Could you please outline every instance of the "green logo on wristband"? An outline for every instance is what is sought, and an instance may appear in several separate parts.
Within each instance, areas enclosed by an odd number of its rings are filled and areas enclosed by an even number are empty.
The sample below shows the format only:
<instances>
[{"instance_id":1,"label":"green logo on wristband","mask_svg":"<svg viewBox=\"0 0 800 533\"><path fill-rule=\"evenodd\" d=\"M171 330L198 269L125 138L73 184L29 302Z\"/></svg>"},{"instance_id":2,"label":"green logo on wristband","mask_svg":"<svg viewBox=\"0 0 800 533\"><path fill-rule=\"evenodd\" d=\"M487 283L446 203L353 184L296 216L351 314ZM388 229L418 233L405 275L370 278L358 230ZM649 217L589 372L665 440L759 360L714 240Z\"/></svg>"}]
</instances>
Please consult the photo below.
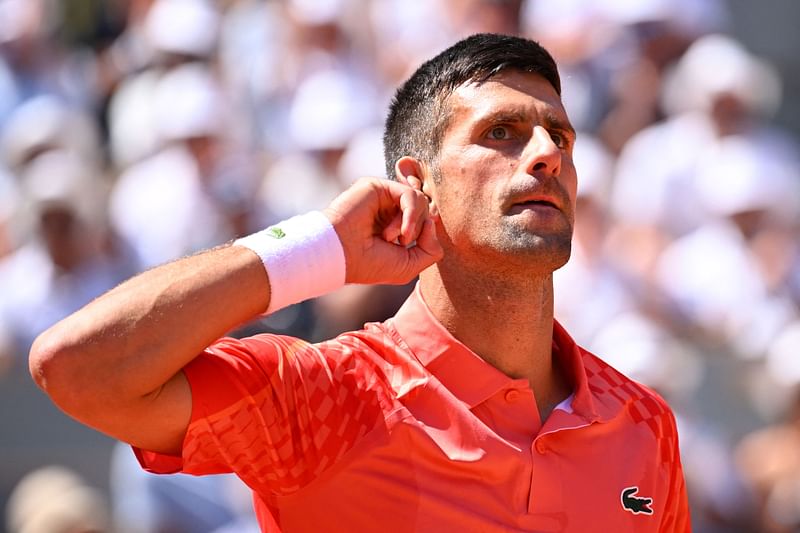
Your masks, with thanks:
<instances>
[{"instance_id":1,"label":"green logo on wristband","mask_svg":"<svg viewBox=\"0 0 800 533\"><path fill-rule=\"evenodd\" d=\"M278 239L280 239L286 236L285 232L281 229L278 227L270 227L272 228L268 228L268 234L272 237Z\"/></svg>"}]
</instances>

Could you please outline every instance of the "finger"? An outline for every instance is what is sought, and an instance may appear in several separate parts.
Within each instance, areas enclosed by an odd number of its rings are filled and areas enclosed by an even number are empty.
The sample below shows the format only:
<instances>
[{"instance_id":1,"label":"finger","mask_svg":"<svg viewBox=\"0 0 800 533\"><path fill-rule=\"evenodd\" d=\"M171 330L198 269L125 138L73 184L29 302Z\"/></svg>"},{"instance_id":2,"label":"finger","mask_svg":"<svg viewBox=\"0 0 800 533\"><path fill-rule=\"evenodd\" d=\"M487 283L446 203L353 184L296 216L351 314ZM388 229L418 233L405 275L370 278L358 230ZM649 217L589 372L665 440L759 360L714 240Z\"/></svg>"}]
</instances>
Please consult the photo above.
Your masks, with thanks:
<instances>
[{"instance_id":1,"label":"finger","mask_svg":"<svg viewBox=\"0 0 800 533\"><path fill-rule=\"evenodd\" d=\"M400 199L400 204L402 215L402 219L400 243L406 245L414 241L418 236L422 228L423 223L428 215L428 205L425 196L419 191L413 189L403 193Z\"/></svg>"},{"instance_id":2,"label":"finger","mask_svg":"<svg viewBox=\"0 0 800 533\"><path fill-rule=\"evenodd\" d=\"M421 228L421 222L427 215L427 200L422 192L414 189L406 184L394 181L382 180L367 180L363 182L372 190L379 193L374 198L378 198L379 202L375 207L378 211L386 214L391 213L392 219L382 230L381 235L387 242L397 242L406 245L414 241Z\"/></svg>"},{"instance_id":3,"label":"finger","mask_svg":"<svg viewBox=\"0 0 800 533\"><path fill-rule=\"evenodd\" d=\"M387 226L383 229L382 234L382 238L386 241L390 243L395 243L401 235L401 231L403 216L401 212L398 212L393 218Z\"/></svg>"},{"instance_id":4,"label":"finger","mask_svg":"<svg viewBox=\"0 0 800 533\"><path fill-rule=\"evenodd\" d=\"M405 183L383 179L374 181L371 183L380 188L381 192L383 193L382 202L394 205L398 205L402 196L410 191L420 191L421 184L418 188ZM417 178L412 177L412 184L415 180L419 185L419 182Z\"/></svg>"}]
</instances>

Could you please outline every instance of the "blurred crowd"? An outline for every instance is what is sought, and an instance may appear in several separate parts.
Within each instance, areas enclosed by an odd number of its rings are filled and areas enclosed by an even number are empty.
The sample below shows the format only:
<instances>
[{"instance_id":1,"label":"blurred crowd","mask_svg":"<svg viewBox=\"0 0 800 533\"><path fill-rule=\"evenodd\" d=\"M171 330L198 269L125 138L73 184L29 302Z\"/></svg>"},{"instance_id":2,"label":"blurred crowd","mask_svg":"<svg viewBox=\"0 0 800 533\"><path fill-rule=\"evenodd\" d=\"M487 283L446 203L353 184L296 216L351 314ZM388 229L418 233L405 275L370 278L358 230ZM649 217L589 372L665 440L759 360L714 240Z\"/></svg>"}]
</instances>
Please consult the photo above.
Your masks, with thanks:
<instances>
[{"instance_id":1,"label":"blurred crowd","mask_svg":"<svg viewBox=\"0 0 800 533\"><path fill-rule=\"evenodd\" d=\"M696 531L798 531L800 524L800 156L797 139L770 120L783 100L779 71L731 36L729 6L722 0L167 0L0 0L0 375L25 366L28 349L39 332L138 271L230 240L297 213L320 208L360 175L384 176L381 123L394 90L419 64L462 36L485 31L526 35L540 41L560 62L565 106L579 134L574 156L579 176L578 209L572 260L556 274L556 315L578 342L632 377L659 390L675 407ZM78 472L48 463L21 479L4 508L8 532L95 532L256 531L245 491L229 478L156 477L139 471L130 452L121 446L111 457L108 492L89 485ZM274 331L316 340L390 316L411 288L351 287L249 324L234 334Z\"/></svg>"}]
</instances>

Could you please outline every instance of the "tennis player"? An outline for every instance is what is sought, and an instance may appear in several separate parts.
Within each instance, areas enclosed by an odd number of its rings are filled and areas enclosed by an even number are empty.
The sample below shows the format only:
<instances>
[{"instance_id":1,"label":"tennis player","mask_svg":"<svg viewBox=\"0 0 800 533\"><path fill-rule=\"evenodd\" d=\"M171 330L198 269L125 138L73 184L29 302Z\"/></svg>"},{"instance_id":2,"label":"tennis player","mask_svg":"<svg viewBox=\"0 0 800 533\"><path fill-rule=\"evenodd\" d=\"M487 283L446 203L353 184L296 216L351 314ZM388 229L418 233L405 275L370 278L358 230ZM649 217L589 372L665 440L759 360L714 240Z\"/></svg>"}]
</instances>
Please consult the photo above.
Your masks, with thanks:
<instances>
[{"instance_id":1,"label":"tennis player","mask_svg":"<svg viewBox=\"0 0 800 533\"><path fill-rule=\"evenodd\" d=\"M577 180L572 158L575 134L562 104L557 67L550 55L533 40L481 33L459 42L424 64L398 89L385 126L385 156L391 179L361 179L323 210L298 216L224 246L167 264L134 277L43 333L32 346L31 375L59 407L78 420L131 445L143 467L151 472L203 474L234 472L252 489L256 512L263 531L500 532L684 532L690 527L674 417L662 399L575 344L553 316L553 272L569 260ZM260 335L239 340L222 336L257 315L332 291L346 283L404 283L419 275L417 288L393 318L318 344L286 336Z\"/></svg>"}]
</instances>

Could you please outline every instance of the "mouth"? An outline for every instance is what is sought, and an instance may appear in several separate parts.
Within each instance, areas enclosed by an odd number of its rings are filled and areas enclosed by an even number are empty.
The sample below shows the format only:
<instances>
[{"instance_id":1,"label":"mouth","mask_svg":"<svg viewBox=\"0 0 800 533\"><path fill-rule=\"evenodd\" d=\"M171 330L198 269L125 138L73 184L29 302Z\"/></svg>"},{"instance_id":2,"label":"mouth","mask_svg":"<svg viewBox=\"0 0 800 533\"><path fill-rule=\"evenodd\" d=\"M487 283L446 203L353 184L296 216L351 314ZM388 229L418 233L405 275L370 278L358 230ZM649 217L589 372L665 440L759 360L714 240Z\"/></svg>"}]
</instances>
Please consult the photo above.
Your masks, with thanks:
<instances>
[{"instance_id":1,"label":"mouth","mask_svg":"<svg viewBox=\"0 0 800 533\"><path fill-rule=\"evenodd\" d=\"M532 199L513 203L510 208L510 214L519 214L528 211L543 213L551 211L551 210L560 211L560 207L553 201L549 199L542 198L540 199Z\"/></svg>"},{"instance_id":2,"label":"mouth","mask_svg":"<svg viewBox=\"0 0 800 533\"><path fill-rule=\"evenodd\" d=\"M515 207L532 208L538 206L550 207L553 208L558 209L558 207L553 201L547 200L542 199L540 200L529 200L521 202L514 203L511 207Z\"/></svg>"}]
</instances>

